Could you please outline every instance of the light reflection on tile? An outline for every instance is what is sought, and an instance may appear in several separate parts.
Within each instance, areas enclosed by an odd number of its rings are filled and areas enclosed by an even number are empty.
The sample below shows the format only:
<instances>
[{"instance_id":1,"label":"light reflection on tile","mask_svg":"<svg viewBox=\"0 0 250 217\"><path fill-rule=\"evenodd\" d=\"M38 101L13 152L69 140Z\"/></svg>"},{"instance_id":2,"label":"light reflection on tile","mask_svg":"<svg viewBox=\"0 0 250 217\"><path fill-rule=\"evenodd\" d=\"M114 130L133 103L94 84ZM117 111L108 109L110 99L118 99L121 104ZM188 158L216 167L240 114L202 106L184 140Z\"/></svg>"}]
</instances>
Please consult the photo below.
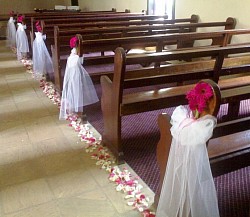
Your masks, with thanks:
<instances>
[{"instance_id":1,"label":"light reflection on tile","mask_svg":"<svg viewBox=\"0 0 250 217\"><path fill-rule=\"evenodd\" d=\"M35 155L35 151L32 144L27 140L28 141L19 142L5 143L1 142L0 145L0 156L1 162L0 160L0 165L13 164L18 162L25 161L32 159Z\"/></svg>"},{"instance_id":2,"label":"light reflection on tile","mask_svg":"<svg viewBox=\"0 0 250 217\"><path fill-rule=\"evenodd\" d=\"M1 122L0 124L2 124L2 122L6 122L17 121L21 119L19 114L18 114L16 105L14 104L1 104L0 107L0 118Z\"/></svg>"},{"instance_id":3,"label":"light reflection on tile","mask_svg":"<svg viewBox=\"0 0 250 217\"><path fill-rule=\"evenodd\" d=\"M0 125L0 132L1 130L0 138L2 143L6 143L15 142L21 143L25 141L28 141L29 139L28 135L22 121L17 119L16 121L1 122ZM15 114L18 115L18 113Z\"/></svg>"},{"instance_id":4,"label":"light reflection on tile","mask_svg":"<svg viewBox=\"0 0 250 217\"><path fill-rule=\"evenodd\" d=\"M48 116L44 117L40 117L35 119L36 120L31 120L25 123L25 127L27 131L29 137L32 142L36 142L52 138L57 137L63 136L62 132L55 124L54 120L52 119Z\"/></svg>"},{"instance_id":5,"label":"light reflection on tile","mask_svg":"<svg viewBox=\"0 0 250 217\"><path fill-rule=\"evenodd\" d=\"M56 202L54 201L49 202L44 204L34 206L17 212L5 215L4 217L61 217L60 211Z\"/></svg>"},{"instance_id":6,"label":"light reflection on tile","mask_svg":"<svg viewBox=\"0 0 250 217\"><path fill-rule=\"evenodd\" d=\"M73 197L65 199L63 199L59 200L59 207L61 211L62 217L99 217L103 216L108 217L117 217L117 213L113 206L112 205L108 200L95 200L95 201Z\"/></svg>"},{"instance_id":7,"label":"light reflection on tile","mask_svg":"<svg viewBox=\"0 0 250 217\"><path fill-rule=\"evenodd\" d=\"M9 164L0 165L0 178L1 176L0 183L0 187L6 187L6 186L18 184L41 178L45 176L45 174L42 167L40 162L35 158L27 159L26 160L13 162Z\"/></svg>"},{"instance_id":8,"label":"light reflection on tile","mask_svg":"<svg viewBox=\"0 0 250 217\"><path fill-rule=\"evenodd\" d=\"M98 187L96 182L93 179L93 178L89 172L84 168L67 172L58 175L52 176L48 178L48 182L56 198L63 198L71 196L79 195L80 193L96 189Z\"/></svg>"},{"instance_id":9,"label":"light reflection on tile","mask_svg":"<svg viewBox=\"0 0 250 217\"><path fill-rule=\"evenodd\" d=\"M0 194L2 199L4 213L9 213L27 208L44 203L50 201L54 199L53 195L48 186L47 182L43 179L40 179L28 182L27 182L20 184L7 187L3 190L2 190Z\"/></svg>"}]
</instances>

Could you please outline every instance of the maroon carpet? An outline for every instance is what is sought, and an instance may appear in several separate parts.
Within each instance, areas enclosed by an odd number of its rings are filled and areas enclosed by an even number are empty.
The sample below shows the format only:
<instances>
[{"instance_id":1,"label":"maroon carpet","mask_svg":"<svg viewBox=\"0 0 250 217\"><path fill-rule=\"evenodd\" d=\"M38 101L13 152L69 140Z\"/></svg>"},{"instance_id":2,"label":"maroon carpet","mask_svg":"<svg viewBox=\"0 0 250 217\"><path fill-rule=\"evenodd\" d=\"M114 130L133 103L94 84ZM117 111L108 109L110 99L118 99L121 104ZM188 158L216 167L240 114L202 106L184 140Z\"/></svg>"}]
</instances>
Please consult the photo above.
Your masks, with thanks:
<instances>
[{"instance_id":1,"label":"maroon carpet","mask_svg":"<svg viewBox=\"0 0 250 217\"><path fill-rule=\"evenodd\" d=\"M166 112L171 115L173 109L163 109L165 110L160 110L149 112L133 115L123 117L122 122L122 135L125 159L126 161L134 170L148 185L154 192L157 189L159 180L159 172L156 161L156 145L159 139L159 133L156 121L159 113ZM233 172L214 178L215 184L218 194L218 198L220 213L221 217L249 217L250 191L250 166ZM103 132L103 124L100 103L86 107L87 118L93 126L101 133ZM96 85L96 87L99 97L101 97L101 90L100 85ZM220 116L227 110L225 105L220 111ZM250 110L249 102L243 102L248 105L245 107ZM250 111L244 110L243 114Z\"/></svg>"}]
</instances>

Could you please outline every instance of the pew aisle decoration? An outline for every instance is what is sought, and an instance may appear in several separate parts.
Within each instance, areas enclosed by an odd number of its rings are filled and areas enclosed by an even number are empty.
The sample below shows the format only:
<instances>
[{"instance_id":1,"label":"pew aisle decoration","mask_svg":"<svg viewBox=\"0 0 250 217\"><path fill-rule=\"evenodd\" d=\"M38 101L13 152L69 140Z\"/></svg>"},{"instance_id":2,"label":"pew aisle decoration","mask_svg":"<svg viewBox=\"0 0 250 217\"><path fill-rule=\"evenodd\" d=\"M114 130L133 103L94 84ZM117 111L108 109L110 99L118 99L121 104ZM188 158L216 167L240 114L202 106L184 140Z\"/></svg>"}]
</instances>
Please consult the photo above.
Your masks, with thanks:
<instances>
[{"instance_id":1,"label":"pew aisle decoration","mask_svg":"<svg viewBox=\"0 0 250 217\"><path fill-rule=\"evenodd\" d=\"M125 167L121 169L115 165L115 161L113 156L112 156L107 148L101 145L101 138L96 138L93 133L90 129L88 124L80 124L79 118L75 115L69 115L67 119L69 122L68 126L73 128L78 134L78 136L81 142L86 142L85 151L90 154L91 159L95 160L97 162L95 164L108 173L108 178L110 182L115 184L116 191L121 192L125 195L124 198L128 206L131 206L135 210L139 211L143 217L154 217L156 213L149 211L149 198L142 192L143 186L139 183L138 178L133 176L129 170ZM60 109L60 94L55 90L54 85L50 82L48 82L44 79L40 79L40 86L48 98ZM34 79L34 74L32 70L32 60L20 60L26 68L29 73L31 73Z\"/></svg>"},{"instance_id":2,"label":"pew aisle decoration","mask_svg":"<svg viewBox=\"0 0 250 217\"><path fill-rule=\"evenodd\" d=\"M191 111L194 111L195 116L196 120L203 111L204 111L207 106L207 102L213 95L213 91L210 85L206 84L208 83L201 82L196 85L194 89L190 90L187 94L186 97L189 103L189 107Z\"/></svg>"}]
</instances>

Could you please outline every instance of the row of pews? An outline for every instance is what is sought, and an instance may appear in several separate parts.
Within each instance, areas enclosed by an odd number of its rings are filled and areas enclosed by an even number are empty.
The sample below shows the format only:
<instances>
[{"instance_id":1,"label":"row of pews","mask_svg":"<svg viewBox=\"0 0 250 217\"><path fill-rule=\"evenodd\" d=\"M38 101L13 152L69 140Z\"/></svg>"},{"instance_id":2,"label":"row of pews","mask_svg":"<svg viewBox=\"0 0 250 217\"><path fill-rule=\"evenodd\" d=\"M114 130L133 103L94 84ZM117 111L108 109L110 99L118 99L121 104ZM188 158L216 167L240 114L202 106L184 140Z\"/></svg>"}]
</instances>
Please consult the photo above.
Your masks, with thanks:
<instances>
[{"instance_id":1,"label":"row of pews","mask_svg":"<svg viewBox=\"0 0 250 217\"><path fill-rule=\"evenodd\" d=\"M39 13L35 15L25 16L29 22L30 44L34 39L34 26L37 21L41 21L43 32L47 37L46 44L52 56L54 67L54 83L57 90L62 91L64 70L66 63L65 55L70 55L69 39L77 34L78 40L78 48L80 55L84 55L84 67L109 64L110 68L97 72L88 71L95 84L100 81L102 89L101 107L104 121L104 132L102 136L102 143L110 149L117 159L118 163L124 163L122 136L122 117L148 111L174 107L187 104L185 97L186 92L191 89L196 82L203 79L208 79L218 84L219 98L217 112L221 104L228 104L228 111L214 131L214 135L207 146L212 169L214 176L245 166L250 164L250 142L249 131L250 117L239 118L240 101L250 99L250 43L232 43L232 38L237 36L250 34L250 29L235 29L236 23L235 19L230 17L220 22L198 22L199 18L196 14L188 18L168 20L166 16L151 16L140 13L118 12L114 11L85 14L81 13L69 14L70 18L64 15ZM161 132L161 137L157 150L157 155L161 172L161 182L165 171L169 148L166 141L170 139L170 134L165 134L170 125L168 115L159 115L159 128ZM135 54L130 51L140 48L142 53ZM160 187L155 198L157 204ZM238 163L240 158L242 163Z\"/></svg>"},{"instance_id":2,"label":"row of pews","mask_svg":"<svg viewBox=\"0 0 250 217\"><path fill-rule=\"evenodd\" d=\"M105 64L113 64L114 60L114 55L113 51L119 46L124 48L128 53L134 49L143 49L146 47L156 47L155 51L159 52L165 50L165 46L170 45L177 45L177 48L192 47L195 40L186 38L184 39L178 38L179 33L189 33L194 32L198 29L217 27L223 29L233 29L235 26L235 21L233 18L229 18L224 22L219 22L197 23L198 18L196 15L192 15L190 19L160 20L159 21L164 23L159 24L158 20L149 20L145 26L145 21L135 21L138 23L143 23L143 25L134 25L134 21L116 22L116 25L123 25L117 27L107 28L107 26L112 25L114 22L95 23L99 25L104 25L97 28L85 28L80 30L76 29L65 30L61 30L59 26L54 27L54 35L52 41L49 33L48 35L48 47L51 47L52 58L54 62L55 82L56 88L61 92L63 77L63 69L67 61L61 58L65 53L69 53L70 49L68 45L69 38L77 33L80 42L79 47L81 55L85 54L85 66L90 65ZM98 72L98 74L89 72L94 81L99 81L100 77L103 73ZM219 36L218 35L213 44L219 44ZM94 53L97 55L87 55L90 53ZM158 23L155 25L151 24L154 22ZM106 52L109 55L102 55ZM204 35L201 39L205 39Z\"/></svg>"}]
</instances>

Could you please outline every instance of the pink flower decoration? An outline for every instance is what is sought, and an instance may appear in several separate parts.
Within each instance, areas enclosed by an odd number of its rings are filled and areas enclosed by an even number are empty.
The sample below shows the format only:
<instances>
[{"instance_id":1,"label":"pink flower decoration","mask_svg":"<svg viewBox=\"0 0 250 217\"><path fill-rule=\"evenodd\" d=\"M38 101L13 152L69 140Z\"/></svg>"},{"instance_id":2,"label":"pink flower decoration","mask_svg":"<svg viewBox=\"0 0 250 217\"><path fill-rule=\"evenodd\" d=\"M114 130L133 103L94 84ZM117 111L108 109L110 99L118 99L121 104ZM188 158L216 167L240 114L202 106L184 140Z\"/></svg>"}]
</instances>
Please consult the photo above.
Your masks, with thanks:
<instances>
[{"instance_id":1,"label":"pink flower decoration","mask_svg":"<svg viewBox=\"0 0 250 217\"><path fill-rule=\"evenodd\" d=\"M151 213L150 210L145 210L143 213L143 217L155 217L155 214Z\"/></svg>"},{"instance_id":2,"label":"pink flower decoration","mask_svg":"<svg viewBox=\"0 0 250 217\"><path fill-rule=\"evenodd\" d=\"M131 186L135 185L135 184L134 180L128 180L130 181L126 181L126 185Z\"/></svg>"},{"instance_id":3,"label":"pink flower decoration","mask_svg":"<svg viewBox=\"0 0 250 217\"><path fill-rule=\"evenodd\" d=\"M207 102L213 95L213 91L210 85L204 82L200 82L192 89L186 94L186 99L187 99L189 104L189 108L193 111L196 110L200 113L204 111L204 110L207 106Z\"/></svg>"},{"instance_id":4,"label":"pink flower decoration","mask_svg":"<svg viewBox=\"0 0 250 217\"><path fill-rule=\"evenodd\" d=\"M187 100L188 100L189 106L191 110L195 110L197 106L196 96L195 89L193 89L189 91L186 96Z\"/></svg>"},{"instance_id":5,"label":"pink flower decoration","mask_svg":"<svg viewBox=\"0 0 250 217\"><path fill-rule=\"evenodd\" d=\"M40 21L37 21L35 25L36 26L40 26Z\"/></svg>"},{"instance_id":6,"label":"pink flower decoration","mask_svg":"<svg viewBox=\"0 0 250 217\"><path fill-rule=\"evenodd\" d=\"M197 84L195 88L195 91L197 95L198 96L203 99L207 100L211 98L210 97L214 96L213 95L213 91L210 85L206 83L202 82L201 82Z\"/></svg>"},{"instance_id":7,"label":"pink flower decoration","mask_svg":"<svg viewBox=\"0 0 250 217\"><path fill-rule=\"evenodd\" d=\"M73 36L70 40L70 47L73 48L77 46L77 42L78 40L76 36L74 38Z\"/></svg>"},{"instance_id":8,"label":"pink flower decoration","mask_svg":"<svg viewBox=\"0 0 250 217\"><path fill-rule=\"evenodd\" d=\"M100 155L99 158L100 159L104 159L106 157L104 155Z\"/></svg>"},{"instance_id":9,"label":"pink flower decoration","mask_svg":"<svg viewBox=\"0 0 250 217\"><path fill-rule=\"evenodd\" d=\"M103 151L103 147L99 147L98 149L99 153L102 149Z\"/></svg>"},{"instance_id":10,"label":"pink flower decoration","mask_svg":"<svg viewBox=\"0 0 250 217\"><path fill-rule=\"evenodd\" d=\"M140 195L140 200L142 200L146 199L145 195Z\"/></svg>"},{"instance_id":11,"label":"pink flower decoration","mask_svg":"<svg viewBox=\"0 0 250 217\"><path fill-rule=\"evenodd\" d=\"M97 140L93 137L92 137L90 138L89 139L90 142L95 142Z\"/></svg>"},{"instance_id":12,"label":"pink flower decoration","mask_svg":"<svg viewBox=\"0 0 250 217\"><path fill-rule=\"evenodd\" d=\"M22 23L24 18L24 16L20 15L22 16L18 16L17 22Z\"/></svg>"},{"instance_id":13,"label":"pink flower decoration","mask_svg":"<svg viewBox=\"0 0 250 217\"><path fill-rule=\"evenodd\" d=\"M38 32L42 32L42 29L40 25L37 25L36 28Z\"/></svg>"},{"instance_id":14,"label":"pink flower decoration","mask_svg":"<svg viewBox=\"0 0 250 217\"><path fill-rule=\"evenodd\" d=\"M115 181L117 184L121 184L122 182L121 178L120 177L115 180Z\"/></svg>"}]
</instances>

